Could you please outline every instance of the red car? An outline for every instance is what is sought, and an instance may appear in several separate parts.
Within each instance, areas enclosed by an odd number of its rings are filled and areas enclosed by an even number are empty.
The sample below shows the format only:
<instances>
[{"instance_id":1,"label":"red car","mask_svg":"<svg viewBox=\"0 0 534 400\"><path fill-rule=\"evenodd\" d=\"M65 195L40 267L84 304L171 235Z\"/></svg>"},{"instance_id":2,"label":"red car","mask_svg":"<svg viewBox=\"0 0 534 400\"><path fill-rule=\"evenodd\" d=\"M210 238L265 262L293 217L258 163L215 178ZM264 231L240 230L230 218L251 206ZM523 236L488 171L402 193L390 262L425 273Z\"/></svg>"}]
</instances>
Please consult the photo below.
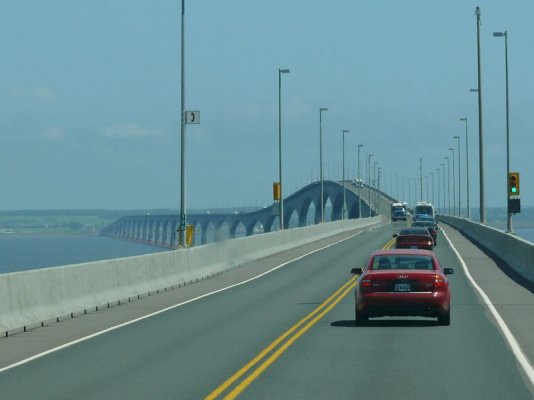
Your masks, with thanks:
<instances>
[{"instance_id":1,"label":"red car","mask_svg":"<svg viewBox=\"0 0 534 400\"><path fill-rule=\"evenodd\" d=\"M396 239L395 248L398 249L404 248L407 249L415 248L413 249L423 249L432 250L434 245L434 239L426 228L422 227L412 227L403 229L397 234L393 235Z\"/></svg>"},{"instance_id":2,"label":"red car","mask_svg":"<svg viewBox=\"0 0 534 400\"><path fill-rule=\"evenodd\" d=\"M356 324L366 323L370 317L395 316L412 316L437 317L439 325L450 325L450 290L447 275L455 273L452 268L442 268L433 251L414 249L391 249L375 251L364 268L353 268L351 272L359 275L358 284L355 290L355 314Z\"/></svg>"}]
</instances>

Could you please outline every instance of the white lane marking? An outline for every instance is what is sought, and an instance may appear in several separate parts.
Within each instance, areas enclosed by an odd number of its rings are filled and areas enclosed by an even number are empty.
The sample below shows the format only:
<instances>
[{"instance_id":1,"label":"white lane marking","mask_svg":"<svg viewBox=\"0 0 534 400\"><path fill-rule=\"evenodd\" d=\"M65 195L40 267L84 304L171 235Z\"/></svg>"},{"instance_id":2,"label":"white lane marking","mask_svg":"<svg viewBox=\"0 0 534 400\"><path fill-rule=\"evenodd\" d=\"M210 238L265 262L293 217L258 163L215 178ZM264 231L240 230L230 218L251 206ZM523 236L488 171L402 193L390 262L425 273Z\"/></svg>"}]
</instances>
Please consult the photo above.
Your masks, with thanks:
<instances>
[{"instance_id":1,"label":"white lane marking","mask_svg":"<svg viewBox=\"0 0 534 400\"><path fill-rule=\"evenodd\" d=\"M483 290L475 281L467 268L466 264L444 230L442 230L445 237L458 258L466 275L471 283L481 296L484 302L483 304L487 306L491 312L511 348L514 355L524 370L533 387L534 385L534 370L528 358L524 353L517 341L508 327L489 298Z\"/></svg>"},{"instance_id":2,"label":"white lane marking","mask_svg":"<svg viewBox=\"0 0 534 400\"><path fill-rule=\"evenodd\" d=\"M291 263L328 248L353 238L372 229L367 229L359 232L346 238L317 249L285 262L261 274L243 281L208 293L188 300L165 308L138 318L111 327L56 347L40 353L4 367L0 369L0 373L32 361L58 351L82 342L115 330L135 323L173 309L193 302L201 299L253 281L279 269Z\"/></svg>"}]
</instances>

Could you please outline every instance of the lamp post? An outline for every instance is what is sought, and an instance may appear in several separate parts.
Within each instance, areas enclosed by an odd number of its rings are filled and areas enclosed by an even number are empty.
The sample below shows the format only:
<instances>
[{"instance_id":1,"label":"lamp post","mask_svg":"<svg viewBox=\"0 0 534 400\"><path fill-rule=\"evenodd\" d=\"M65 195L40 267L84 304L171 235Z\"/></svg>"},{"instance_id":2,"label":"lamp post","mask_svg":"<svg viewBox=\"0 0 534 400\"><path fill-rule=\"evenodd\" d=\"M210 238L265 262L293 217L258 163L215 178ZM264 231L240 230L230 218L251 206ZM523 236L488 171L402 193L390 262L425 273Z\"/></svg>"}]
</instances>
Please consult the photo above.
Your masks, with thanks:
<instances>
[{"instance_id":1,"label":"lamp post","mask_svg":"<svg viewBox=\"0 0 534 400\"><path fill-rule=\"evenodd\" d=\"M342 166L343 170L342 173L343 195L342 217L342 219L345 219L346 199L345 177L345 133L349 133L349 130L342 129Z\"/></svg>"},{"instance_id":2,"label":"lamp post","mask_svg":"<svg viewBox=\"0 0 534 400\"><path fill-rule=\"evenodd\" d=\"M321 206L320 204L321 212L321 222L324 222L324 195L323 172L323 166L322 133L322 112L328 110L328 108L324 108L322 107L319 109L320 113L320 198Z\"/></svg>"},{"instance_id":3,"label":"lamp post","mask_svg":"<svg viewBox=\"0 0 534 400\"><path fill-rule=\"evenodd\" d=\"M178 247L185 247L186 212L185 201L185 135L186 131L185 116L185 62L184 58L185 52L185 41L184 34L185 30L184 26L185 20L185 0L182 0L181 15L181 136L181 174L180 197L180 221L178 231Z\"/></svg>"},{"instance_id":4,"label":"lamp post","mask_svg":"<svg viewBox=\"0 0 534 400\"><path fill-rule=\"evenodd\" d=\"M427 200L431 199L429 197L429 179L428 175L425 175L426 191L426 196Z\"/></svg>"},{"instance_id":5,"label":"lamp post","mask_svg":"<svg viewBox=\"0 0 534 400\"><path fill-rule=\"evenodd\" d=\"M484 190L484 179L483 134L482 102L481 70L481 62L480 39L480 9L477 5L475 13L477 21L477 43L478 87L477 86L478 99L479 132L479 163L480 205L480 222L486 225L485 199Z\"/></svg>"},{"instance_id":6,"label":"lamp post","mask_svg":"<svg viewBox=\"0 0 534 400\"><path fill-rule=\"evenodd\" d=\"M279 82L278 89L279 93L278 110L278 139L279 161L279 174L280 196L279 220L280 226L280 230L284 230L284 209L283 204L284 198L283 194L282 173L282 147L281 124L281 75L285 73L289 73L291 71L288 69L279 69Z\"/></svg>"},{"instance_id":7,"label":"lamp post","mask_svg":"<svg viewBox=\"0 0 534 400\"><path fill-rule=\"evenodd\" d=\"M445 157L443 158L447 160L447 191L448 211L448 215L451 215L451 211L450 192L450 164L449 157Z\"/></svg>"},{"instance_id":8,"label":"lamp post","mask_svg":"<svg viewBox=\"0 0 534 400\"><path fill-rule=\"evenodd\" d=\"M445 183L446 179L445 178L445 165L444 163L440 163L441 167L442 167L443 177L443 213L445 216L446 212L446 188Z\"/></svg>"},{"instance_id":9,"label":"lamp post","mask_svg":"<svg viewBox=\"0 0 534 400\"><path fill-rule=\"evenodd\" d=\"M363 146L363 144L358 144L358 182L357 180L358 190L359 205L358 212L358 218L361 218L361 189L362 183L360 171L360 150Z\"/></svg>"},{"instance_id":10,"label":"lamp post","mask_svg":"<svg viewBox=\"0 0 534 400\"><path fill-rule=\"evenodd\" d=\"M373 188L374 192L373 195L373 200L375 207L375 215L377 214L376 209L378 208L377 205L377 187L376 168L378 162L375 161L373 164Z\"/></svg>"},{"instance_id":11,"label":"lamp post","mask_svg":"<svg viewBox=\"0 0 534 400\"><path fill-rule=\"evenodd\" d=\"M423 201L423 181L422 164L422 158L420 158L420 201Z\"/></svg>"},{"instance_id":12,"label":"lamp post","mask_svg":"<svg viewBox=\"0 0 534 400\"><path fill-rule=\"evenodd\" d=\"M432 204L435 204L434 189L434 171L430 172L431 178L431 186L432 200Z\"/></svg>"},{"instance_id":13,"label":"lamp post","mask_svg":"<svg viewBox=\"0 0 534 400\"><path fill-rule=\"evenodd\" d=\"M406 178L408 181L408 203L410 207L412 204L412 183L411 185L412 180L410 178Z\"/></svg>"},{"instance_id":14,"label":"lamp post","mask_svg":"<svg viewBox=\"0 0 534 400\"><path fill-rule=\"evenodd\" d=\"M367 170L368 174L368 201L369 217L371 217L371 174L370 170L371 162L371 157L375 156L372 154L368 154L368 165Z\"/></svg>"},{"instance_id":15,"label":"lamp post","mask_svg":"<svg viewBox=\"0 0 534 400\"><path fill-rule=\"evenodd\" d=\"M466 193L467 199L467 219L470 219L470 200L469 179L469 165L468 136L468 119L467 117L463 117L459 120L465 122L465 126L466 148L466 181L467 189Z\"/></svg>"},{"instance_id":16,"label":"lamp post","mask_svg":"<svg viewBox=\"0 0 534 400\"><path fill-rule=\"evenodd\" d=\"M379 167L377 169L377 187L378 191L376 191L376 199L377 215L381 214L380 213L380 203L379 199L380 199L378 192L379 191L381 190L380 185L380 180L382 173L382 169L383 168Z\"/></svg>"},{"instance_id":17,"label":"lamp post","mask_svg":"<svg viewBox=\"0 0 534 400\"><path fill-rule=\"evenodd\" d=\"M453 170L452 174L453 182L452 189L453 187L453 216L456 216L456 206L455 187L455 153L454 148L449 148L449 152L450 150L452 153L452 164Z\"/></svg>"},{"instance_id":18,"label":"lamp post","mask_svg":"<svg viewBox=\"0 0 534 400\"><path fill-rule=\"evenodd\" d=\"M453 136L455 137L453 138L457 140L457 145L458 155L457 160L458 158L458 216L461 217L461 164L460 141L460 137L458 136Z\"/></svg>"},{"instance_id":19,"label":"lamp post","mask_svg":"<svg viewBox=\"0 0 534 400\"><path fill-rule=\"evenodd\" d=\"M440 173L440 169L438 168L436 168L437 174L438 172L437 187L437 196L438 210L441 210L440 190L440 180L441 178Z\"/></svg>"},{"instance_id":20,"label":"lamp post","mask_svg":"<svg viewBox=\"0 0 534 400\"><path fill-rule=\"evenodd\" d=\"M505 74L506 96L506 134L507 164L506 177L508 177L510 172L510 162L509 139L509 96L508 73L508 48L507 44L508 32L504 31L505 32L494 32L492 36L499 37L505 37ZM513 232L512 227L512 215L508 207L507 226L507 232Z\"/></svg>"}]
</instances>

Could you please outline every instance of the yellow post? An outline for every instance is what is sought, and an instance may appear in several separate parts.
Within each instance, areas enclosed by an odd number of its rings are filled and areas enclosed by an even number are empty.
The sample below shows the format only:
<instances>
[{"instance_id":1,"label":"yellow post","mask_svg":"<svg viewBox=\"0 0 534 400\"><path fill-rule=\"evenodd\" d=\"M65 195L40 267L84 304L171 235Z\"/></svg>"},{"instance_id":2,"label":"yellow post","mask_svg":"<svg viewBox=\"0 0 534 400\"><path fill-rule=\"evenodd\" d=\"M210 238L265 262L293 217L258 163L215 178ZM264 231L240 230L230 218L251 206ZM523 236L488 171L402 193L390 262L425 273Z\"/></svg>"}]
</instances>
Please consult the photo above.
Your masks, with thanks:
<instances>
[{"instance_id":1,"label":"yellow post","mask_svg":"<svg viewBox=\"0 0 534 400\"><path fill-rule=\"evenodd\" d=\"M195 227L194 225L186 225L186 247L192 247L194 243L194 239Z\"/></svg>"},{"instance_id":2,"label":"yellow post","mask_svg":"<svg viewBox=\"0 0 534 400\"><path fill-rule=\"evenodd\" d=\"M279 182L274 182L273 185L273 200L276 201L280 201L281 199L281 186Z\"/></svg>"}]
</instances>

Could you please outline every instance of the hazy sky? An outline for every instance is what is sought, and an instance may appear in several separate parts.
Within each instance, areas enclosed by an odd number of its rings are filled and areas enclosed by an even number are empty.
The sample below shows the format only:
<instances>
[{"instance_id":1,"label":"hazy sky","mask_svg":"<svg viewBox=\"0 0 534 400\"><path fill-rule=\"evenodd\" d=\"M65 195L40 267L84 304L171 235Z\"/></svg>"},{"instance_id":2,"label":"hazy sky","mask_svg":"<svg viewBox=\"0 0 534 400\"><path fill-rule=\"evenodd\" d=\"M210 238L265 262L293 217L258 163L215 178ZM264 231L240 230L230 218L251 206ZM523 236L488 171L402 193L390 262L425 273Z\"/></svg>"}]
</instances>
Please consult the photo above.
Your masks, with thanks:
<instances>
[{"instance_id":1,"label":"hazy sky","mask_svg":"<svg viewBox=\"0 0 534 400\"><path fill-rule=\"evenodd\" d=\"M351 131L346 136L346 166L350 178L356 173L357 145L362 144L362 176L367 152L383 171L381 187L395 195L398 175L400 197L405 176L405 201L412 200L415 181L419 182L419 157L423 158L423 175L433 172L436 198L439 168L456 144L455 135L460 135L462 202L465 207L465 126L458 118L468 116L471 206L479 206L477 95L468 90L477 86L475 6L481 6L482 78L486 206L505 206L506 196L505 87L504 38L493 37L492 32L508 30L510 97L511 170L521 172L522 206L534 205L534 71L534 1L330 0L186 0L186 109L201 111L201 125L188 125L186 146L187 206L194 209L227 206L264 206L272 203L272 182L278 180L278 68L289 68L291 72L282 76L282 116L284 191L285 196L319 176L319 106L330 109L323 113L323 154L325 179L341 179L343 128ZM0 210L82 208L127 209L162 208L180 209L180 0L47 0L4 1L0 18L0 111Z\"/></svg>"}]
</instances>

